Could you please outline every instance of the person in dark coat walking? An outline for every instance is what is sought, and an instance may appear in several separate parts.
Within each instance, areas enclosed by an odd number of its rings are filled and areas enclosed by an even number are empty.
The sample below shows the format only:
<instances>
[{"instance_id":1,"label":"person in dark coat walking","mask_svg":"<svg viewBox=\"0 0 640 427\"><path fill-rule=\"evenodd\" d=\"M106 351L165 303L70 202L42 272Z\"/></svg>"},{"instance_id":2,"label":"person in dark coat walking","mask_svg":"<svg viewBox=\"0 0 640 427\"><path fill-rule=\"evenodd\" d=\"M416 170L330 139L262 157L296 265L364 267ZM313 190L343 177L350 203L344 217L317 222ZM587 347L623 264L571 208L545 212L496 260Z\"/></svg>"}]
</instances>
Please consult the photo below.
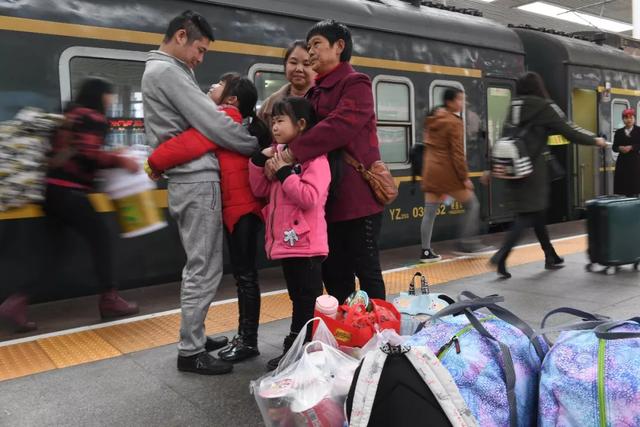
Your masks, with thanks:
<instances>
[{"instance_id":1,"label":"person in dark coat walking","mask_svg":"<svg viewBox=\"0 0 640 427\"><path fill-rule=\"evenodd\" d=\"M636 118L634 109L627 109L623 111L622 117L625 127L617 130L614 136L613 151L619 153L616 163L616 167L614 177L614 193L631 197L637 197L640 193L640 127L635 125Z\"/></svg>"},{"instance_id":2,"label":"person in dark coat walking","mask_svg":"<svg viewBox=\"0 0 640 427\"><path fill-rule=\"evenodd\" d=\"M511 274L506 271L506 259L526 228L533 227L537 238L545 254L545 269L561 269L564 260L557 255L550 240L546 226L546 211L548 207L550 190L546 155L548 136L554 134L560 134L574 143L604 147L606 143L603 138L596 138L594 134L568 121L563 112L551 99L540 76L534 72L527 72L518 79L516 86L516 97L512 101L508 124L515 126L531 125L525 140L526 148L533 164L533 173L525 178L506 181L506 198L508 205L515 213L514 223L503 244L502 248L491 258L490 263L496 266L498 274L504 278L510 278Z\"/></svg>"}]
</instances>

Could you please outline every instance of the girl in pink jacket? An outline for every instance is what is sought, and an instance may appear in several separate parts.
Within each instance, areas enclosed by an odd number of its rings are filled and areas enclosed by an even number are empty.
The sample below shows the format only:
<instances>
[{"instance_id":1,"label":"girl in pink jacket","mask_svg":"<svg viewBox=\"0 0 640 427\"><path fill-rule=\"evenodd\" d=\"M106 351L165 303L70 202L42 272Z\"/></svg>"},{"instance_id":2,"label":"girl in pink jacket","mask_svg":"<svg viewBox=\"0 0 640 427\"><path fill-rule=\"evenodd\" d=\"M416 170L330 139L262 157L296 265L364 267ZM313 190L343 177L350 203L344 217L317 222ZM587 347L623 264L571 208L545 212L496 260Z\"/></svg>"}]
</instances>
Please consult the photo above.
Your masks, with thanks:
<instances>
[{"instance_id":1,"label":"girl in pink jacket","mask_svg":"<svg viewBox=\"0 0 640 427\"><path fill-rule=\"evenodd\" d=\"M255 154L249 165L249 176L252 190L257 197L268 198L268 203L263 212L266 223L266 254L271 259L280 259L293 309L290 333L284 340L282 355L268 362L268 369L275 369L283 356L290 347L305 323L313 317L315 301L323 292L321 263L328 254L327 225L325 219L325 208L331 180L330 166L325 154L300 164L289 165L282 161L281 154L296 137L314 126L317 122L315 111L305 98L289 97L274 104L272 115L272 134L277 145ZM264 175L264 166L268 157L273 157L278 165L276 175L271 181Z\"/></svg>"}]
</instances>

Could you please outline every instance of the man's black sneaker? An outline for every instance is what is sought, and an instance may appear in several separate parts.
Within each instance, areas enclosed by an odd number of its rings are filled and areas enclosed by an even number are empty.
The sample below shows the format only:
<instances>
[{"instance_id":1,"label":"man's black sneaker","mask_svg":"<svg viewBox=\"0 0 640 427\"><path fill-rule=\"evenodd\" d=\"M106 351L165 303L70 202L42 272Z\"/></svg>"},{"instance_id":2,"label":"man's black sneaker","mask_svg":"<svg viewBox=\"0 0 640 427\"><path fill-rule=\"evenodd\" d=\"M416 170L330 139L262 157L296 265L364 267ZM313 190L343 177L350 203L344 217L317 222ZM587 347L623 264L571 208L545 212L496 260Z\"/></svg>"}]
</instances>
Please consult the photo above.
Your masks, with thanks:
<instances>
[{"instance_id":1,"label":"man's black sneaker","mask_svg":"<svg viewBox=\"0 0 640 427\"><path fill-rule=\"evenodd\" d=\"M187 372L191 372L203 375L218 375L230 373L234 367L231 363L220 360L214 357L207 352L205 351L192 356L178 356L177 367L179 371Z\"/></svg>"},{"instance_id":2,"label":"man's black sneaker","mask_svg":"<svg viewBox=\"0 0 640 427\"><path fill-rule=\"evenodd\" d=\"M421 263L428 263L440 261L443 258L432 250L434 249L421 249L420 259L419 259Z\"/></svg>"},{"instance_id":3,"label":"man's black sneaker","mask_svg":"<svg viewBox=\"0 0 640 427\"><path fill-rule=\"evenodd\" d=\"M219 337L207 337L206 339L205 348L206 352L212 352L228 345L228 338L225 336L221 336Z\"/></svg>"}]
</instances>

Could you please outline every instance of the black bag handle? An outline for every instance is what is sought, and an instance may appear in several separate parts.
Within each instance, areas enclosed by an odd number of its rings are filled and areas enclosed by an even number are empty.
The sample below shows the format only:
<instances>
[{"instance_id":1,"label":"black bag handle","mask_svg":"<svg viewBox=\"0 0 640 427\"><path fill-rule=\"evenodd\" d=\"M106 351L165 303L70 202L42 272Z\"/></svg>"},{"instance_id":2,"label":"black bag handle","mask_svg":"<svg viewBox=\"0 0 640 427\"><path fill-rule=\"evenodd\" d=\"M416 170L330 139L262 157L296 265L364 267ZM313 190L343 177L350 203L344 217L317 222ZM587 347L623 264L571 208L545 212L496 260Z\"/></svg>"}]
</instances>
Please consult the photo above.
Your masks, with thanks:
<instances>
[{"instance_id":1,"label":"black bag handle","mask_svg":"<svg viewBox=\"0 0 640 427\"><path fill-rule=\"evenodd\" d=\"M542 320L540 334L550 347L553 343L546 335L547 333L552 332L591 330L602 324L607 322L610 318L606 316L594 313L587 312L582 310L569 307L559 307L547 313ZM546 323L549 318L559 313L571 315L582 319L582 322L561 325L556 327L546 328Z\"/></svg>"},{"instance_id":2,"label":"black bag handle","mask_svg":"<svg viewBox=\"0 0 640 427\"><path fill-rule=\"evenodd\" d=\"M509 310L496 304L488 304L486 307L493 315L517 328L525 335L533 346L541 362L544 358L545 352L537 338L537 335L531 326L519 317ZM459 298L463 297L471 299L477 299L481 297L469 291L465 291L460 294Z\"/></svg>"},{"instance_id":3,"label":"black bag handle","mask_svg":"<svg viewBox=\"0 0 640 427\"><path fill-rule=\"evenodd\" d=\"M430 294L430 290L428 282L426 276L420 272L416 272L413 276L409 285L408 294L411 295L416 295L415 279L418 277L420 278L420 284L421 294L424 295Z\"/></svg>"},{"instance_id":4,"label":"black bag handle","mask_svg":"<svg viewBox=\"0 0 640 427\"><path fill-rule=\"evenodd\" d=\"M596 337L600 339L609 340L640 338L640 332L609 332L610 330L622 325L632 322L640 325L640 317L635 317L630 319L622 321L607 322L599 325L594 330Z\"/></svg>"}]
</instances>

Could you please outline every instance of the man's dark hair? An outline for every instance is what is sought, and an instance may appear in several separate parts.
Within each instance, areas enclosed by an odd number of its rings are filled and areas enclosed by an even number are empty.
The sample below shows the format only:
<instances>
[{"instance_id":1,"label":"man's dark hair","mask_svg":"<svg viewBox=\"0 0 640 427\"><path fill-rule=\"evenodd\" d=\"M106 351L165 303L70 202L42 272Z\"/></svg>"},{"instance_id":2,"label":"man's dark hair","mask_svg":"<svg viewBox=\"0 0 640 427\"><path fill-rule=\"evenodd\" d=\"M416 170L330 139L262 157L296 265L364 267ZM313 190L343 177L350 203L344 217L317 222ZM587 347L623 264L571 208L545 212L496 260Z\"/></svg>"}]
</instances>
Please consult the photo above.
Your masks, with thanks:
<instances>
[{"instance_id":1,"label":"man's dark hair","mask_svg":"<svg viewBox=\"0 0 640 427\"><path fill-rule=\"evenodd\" d=\"M325 37L329 42L332 47L341 38L345 43L345 47L340 57L340 62L346 62L351 59L353 44L350 30L346 25L331 19L318 22L307 33L306 39L307 43L313 36L318 35Z\"/></svg>"},{"instance_id":2,"label":"man's dark hair","mask_svg":"<svg viewBox=\"0 0 640 427\"><path fill-rule=\"evenodd\" d=\"M551 98L550 97L542 78L537 72L529 71L519 77L516 83L516 94L519 96L532 95L547 99Z\"/></svg>"},{"instance_id":3,"label":"man's dark hair","mask_svg":"<svg viewBox=\"0 0 640 427\"><path fill-rule=\"evenodd\" d=\"M190 43L203 38L207 38L211 41L215 40L212 28L205 18L198 13L190 10L187 10L180 15L172 19L167 28L164 38L164 42L170 41L177 31L183 29L186 31L188 40Z\"/></svg>"},{"instance_id":4,"label":"man's dark hair","mask_svg":"<svg viewBox=\"0 0 640 427\"><path fill-rule=\"evenodd\" d=\"M283 63L286 65L289 58L293 52L296 48L300 48L306 51L307 49L307 44L305 41L301 40L295 40L295 41L291 43L285 52Z\"/></svg>"}]
</instances>

